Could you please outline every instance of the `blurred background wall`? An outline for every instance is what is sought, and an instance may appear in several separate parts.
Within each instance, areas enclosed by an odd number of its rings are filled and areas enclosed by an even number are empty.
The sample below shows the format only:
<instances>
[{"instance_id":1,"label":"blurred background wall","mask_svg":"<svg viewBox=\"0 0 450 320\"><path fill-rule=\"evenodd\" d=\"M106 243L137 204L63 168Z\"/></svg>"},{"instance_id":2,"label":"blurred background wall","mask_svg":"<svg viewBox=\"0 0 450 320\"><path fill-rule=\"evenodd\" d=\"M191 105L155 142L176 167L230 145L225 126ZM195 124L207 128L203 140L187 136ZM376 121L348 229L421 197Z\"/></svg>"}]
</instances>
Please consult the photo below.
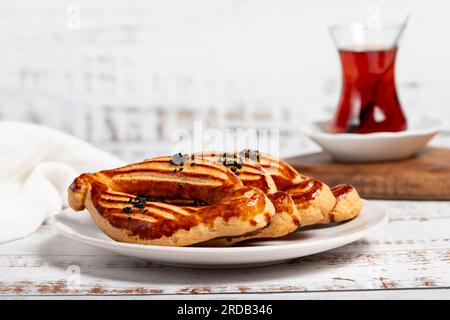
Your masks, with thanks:
<instances>
[{"instance_id":1,"label":"blurred background wall","mask_svg":"<svg viewBox=\"0 0 450 320\"><path fill-rule=\"evenodd\" d=\"M344 0L340 1L310 0L298 1L252 0L173 0L127 1L91 0L79 1L49 0L32 1L0 0L0 120L19 120L47 125L66 131L129 160L141 158L169 150L170 135L174 128L191 128L194 120L202 120L205 125L216 128L235 127L281 128L281 154L288 155L314 149L314 145L299 133L299 129L311 120L331 117L338 101L340 85L340 66L337 54L327 29L330 24L361 19L369 6L380 5L384 13L410 13L409 25L401 42L397 65L397 81L401 102L408 115L428 113L450 119L450 2L445 0L373 1Z\"/></svg>"}]
</instances>

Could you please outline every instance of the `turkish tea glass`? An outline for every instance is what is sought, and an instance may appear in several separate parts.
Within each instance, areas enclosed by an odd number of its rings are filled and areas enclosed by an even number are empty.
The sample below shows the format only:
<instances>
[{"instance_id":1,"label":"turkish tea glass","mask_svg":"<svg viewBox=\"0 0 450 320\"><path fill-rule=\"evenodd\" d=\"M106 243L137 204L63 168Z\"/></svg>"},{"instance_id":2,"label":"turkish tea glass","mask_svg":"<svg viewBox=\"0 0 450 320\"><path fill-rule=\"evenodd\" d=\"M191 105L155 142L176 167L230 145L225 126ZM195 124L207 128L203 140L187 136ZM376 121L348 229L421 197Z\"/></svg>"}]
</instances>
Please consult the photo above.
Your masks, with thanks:
<instances>
[{"instance_id":1,"label":"turkish tea glass","mask_svg":"<svg viewBox=\"0 0 450 320\"><path fill-rule=\"evenodd\" d=\"M398 48L398 42L407 23L403 24L374 27L369 27L363 24L340 25L331 27L330 31L338 50L342 68L342 89L339 104L332 123L331 131L335 133L357 133L386 132L396 132L406 130L407 123L398 98L395 82L395 65Z\"/></svg>"}]
</instances>

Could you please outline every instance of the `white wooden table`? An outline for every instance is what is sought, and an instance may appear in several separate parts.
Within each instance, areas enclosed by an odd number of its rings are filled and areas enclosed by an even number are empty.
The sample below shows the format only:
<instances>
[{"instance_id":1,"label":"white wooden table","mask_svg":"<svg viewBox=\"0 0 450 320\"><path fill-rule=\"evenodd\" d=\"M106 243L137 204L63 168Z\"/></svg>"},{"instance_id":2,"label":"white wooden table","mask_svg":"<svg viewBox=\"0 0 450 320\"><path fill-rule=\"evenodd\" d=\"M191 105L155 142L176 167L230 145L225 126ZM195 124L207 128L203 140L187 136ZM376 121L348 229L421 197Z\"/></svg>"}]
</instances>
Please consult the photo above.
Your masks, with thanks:
<instances>
[{"instance_id":1,"label":"white wooden table","mask_svg":"<svg viewBox=\"0 0 450 320\"><path fill-rule=\"evenodd\" d=\"M382 201L376 202L386 207L391 219L386 227L367 238L337 249L275 266L238 270L206 270L180 269L156 265L139 259L122 256L84 245L58 235L49 223L45 224L34 234L26 238L0 245L0 297L5 298L36 298L62 296L73 299L82 297L111 298L124 297L153 299L162 298L204 298L292 299L365 298L450 298L450 202ZM71 270L80 270L79 283L73 281Z\"/></svg>"}]
</instances>

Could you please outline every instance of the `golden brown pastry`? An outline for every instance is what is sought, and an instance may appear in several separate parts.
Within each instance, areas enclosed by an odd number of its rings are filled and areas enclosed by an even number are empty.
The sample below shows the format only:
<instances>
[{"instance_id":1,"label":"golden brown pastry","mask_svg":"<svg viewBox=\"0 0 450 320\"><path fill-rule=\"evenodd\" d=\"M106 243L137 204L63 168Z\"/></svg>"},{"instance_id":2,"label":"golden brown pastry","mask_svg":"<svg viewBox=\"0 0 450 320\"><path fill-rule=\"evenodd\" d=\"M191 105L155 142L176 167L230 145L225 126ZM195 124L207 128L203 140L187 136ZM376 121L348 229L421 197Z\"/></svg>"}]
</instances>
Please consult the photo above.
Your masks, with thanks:
<instances>
[{"instance_id":1,"label":"golden brown pastry","mask_svg":"<svg viewBox=\"0 0 450 320\"><path fill-rule=\"evenodd\" d=\"M288 193L292 198L302 218L302 226L307 226L317 224L321 224L333 209L336 203L336 199L328 186L317 179L311 178L306 178L306 179L283 190Z\"/></svg>"},{"instance_id":2,"label":"golden brown pastry","mask_svg":"<svg viewBox=\"0 0 450 320\"><path fill-rule=\"evenodd\" d=\"M254 161L263 167L272 177L279 191L283 191L290 187L299 183L303 181L304 177L291 166L291 165L284 161L276 158L270 155L262 153L258 151L250 150L245 150L241 152L246 158L252 159L256 159Z\"/></svg>"},{"instance_id":3,"label":"golden brown pastry","mask_svg":"<svg viewBox=\"0 0 450 320\"><path fill-rule=\"evenodd\" d=\"M244 185L251 185L259 188L263 190L267 193L272 193L278 190L286 192L291 196L300 215L301 225L305 226L317 224L322 224L329 220L329 216L336 204L336 199L328 186L322 182L316 179L303 176L287 163L272 156L257 151L249 150L242 150L244 151L231 153L210 151L197 154L194 156L218 162L232 168ZM265 172L271 177L273 182L264 174L261 172ZM252 237L254 238L259 237L261 233ZM353 216L349 212L348 216Z\"/></svg>"},{"instance_id":4,"label":"golden brown pastry","mask_svg":"<svg viewBox=\"0 0 450 320\"><path fill-rule=\"evenodd\" d=\"M278 238L284 236L297 230L300 225L300 216L292 199L286 192L277 192L268 195L269 198L275 206L275 212L276 212L268 226L253 234L248 234L240 236L230 237L223 237L218 239L214 239L202 244L206 246L229 246L245 240L267 238Z\"/></svg>"},{"instance_id":5,"label":"golden brown pastry","mask_svg":"<svg viewBox=\"0 0 450 320\"><path fill-rule=\"evenodd\" d=\"M362 208L362 202L360 197L358 193L354 187L348 184L341 184L331 188L331 191L337 200L336 204L330 213L321 223L340 222L350 220L354 218L358 215Z\"/></svg>"},{"instance_id":6,"label":"golden brown pastry","mask_svg":"<svg viewBox=\"0 0 450 320\"><path fill-rule=\"evenodd\" d=\"M241 153L235 152L232 153L211 151L209 152L198 153L194 155L195 159L203 159L215 162L223 165L227 167L247 186L252 186L262 190L267 194L278 192L278 189L273 178L270 173L266 170L258 163L257 163L250 158L245 158Z\"/></svg>"},{"instance_id":7,"label":"golden brown pastry","mask_svg":"<svg viewBox=\"0 0 450 320\"><path fill-rule=\"evenodd\" d=\"M208 152L197 153L194 157L198 157L212 160L231 167L232 169L235 162L238 165L234 167L234 172L241 174L242 169L247 170L248 164L256 164L264 169L272 178L277 190L283 190L302 181L303 179L302 175L296 171L293 167L286 162L269 155L256 151L247 149L240 152L232 152L234 153L210 151ZM243 175L238 177L247 185L253 181L258 180L253 177ZM240 168L239 164L243 165L243 168ZM271 189L274 190L273 186Z\"/></svg>"},{"instance_id":8,"label":"golden brown pastry","mask_svg":"<svg viewBox=\"0 0 450 320\"><path fill-rule=\"evenodd\" d=\"M84 174L75 179L69 188L69 204L75 210L79 211L87 208L92 218L99 228L115 241L168 246L186 246L220 237L239 236L256 232L267 226L275 212L273 204L262 191L256 188L244 186L232 171L220 164L202 159L191 160L180 154L179 157L164 157L152 159L113 170L107 170L92 174Z\"/></svg>"},{"instance_id":9,"label":"golden brown pastry","mask_svg":"<svg viewBox=\"0 0 450 320\"><path fill-rule=\"evenodd\" d=\"M171 157L161 157L115 169L91 174L83 174L76 179L69 188L69 204L76 211L88 209L93 220L108 236L118 241L145 244L169 246L206 245L211 246L228 246L248 239L263 238L277 238L293 232L300 226L346 221L354 218L360 213L362 203L356 190L351 185L341 185L331 188L317 179L303 176L285 162L256 151L245 150L241 152L227 153L207 152L191 155L177 154Z\"/></svg>"},{"instance_id":10,"label":"golden brown pastry","mask_svg":"<svg viewBox=\"0 0 450 320\"><path fill-rule=\"evenodd\" d=\"M343 185L337 186L331 189L328 185L314 178L304 176L297 172L294 168L284 161L263 153L251 150L245 150L238 153L243 157L258 164L266 170L272 177L278 190L287 192L292 198L300 214L302 222L302 226L346 221L352 219L358 215L362 207L362 202L356 190L350 185Z\"/></svg>"},{"instance_id":11,"label":"golden brown pastry","mask_svg":"<svg viewBox=\"0 0 450 320\"><path fill-rule=\"evenodd\" d=\"M210 241L204 245L220 246L231 245L244 240L258 238L274 238L286 235L296 230L301 224L301 216L296 208L295 204L287 193L278 191L274 181L270 174L258 164L247 159L238 153L221 153L210 152L206 153L200 153L195 155L195 159L205 159L219 163L230 168L246 186L252 186L260 189L264 191L272 202L275 208L275 214L267 227L255 234L238 237L226 237L219 239Z\"/></svg>"}]
</instances>

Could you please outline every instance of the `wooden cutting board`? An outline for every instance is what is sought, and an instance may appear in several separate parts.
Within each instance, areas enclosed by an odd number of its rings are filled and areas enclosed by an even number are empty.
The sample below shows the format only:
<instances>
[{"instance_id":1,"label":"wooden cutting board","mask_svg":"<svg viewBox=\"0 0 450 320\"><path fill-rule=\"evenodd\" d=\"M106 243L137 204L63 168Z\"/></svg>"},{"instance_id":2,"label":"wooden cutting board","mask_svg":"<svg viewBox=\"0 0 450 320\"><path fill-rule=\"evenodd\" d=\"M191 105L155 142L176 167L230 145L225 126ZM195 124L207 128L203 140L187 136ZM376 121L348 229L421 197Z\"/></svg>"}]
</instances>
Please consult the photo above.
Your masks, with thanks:
<instances>
[{"instance_id":1,"label":"wooden cutting board","mask_svg":"<svg viewBox=\"0 0 450 320\"><path fill-rule=\"evenodd\" d=\"M349 183L355 186L362 197L374 199L433 200L450 200L450 149L444 148L426 148L414 157L397 161L370 163L342 163L334 161L330 156L322 152L285 159L302 174L318 178L331 186L342 183Z\"/></svg>"}]
</instances>

